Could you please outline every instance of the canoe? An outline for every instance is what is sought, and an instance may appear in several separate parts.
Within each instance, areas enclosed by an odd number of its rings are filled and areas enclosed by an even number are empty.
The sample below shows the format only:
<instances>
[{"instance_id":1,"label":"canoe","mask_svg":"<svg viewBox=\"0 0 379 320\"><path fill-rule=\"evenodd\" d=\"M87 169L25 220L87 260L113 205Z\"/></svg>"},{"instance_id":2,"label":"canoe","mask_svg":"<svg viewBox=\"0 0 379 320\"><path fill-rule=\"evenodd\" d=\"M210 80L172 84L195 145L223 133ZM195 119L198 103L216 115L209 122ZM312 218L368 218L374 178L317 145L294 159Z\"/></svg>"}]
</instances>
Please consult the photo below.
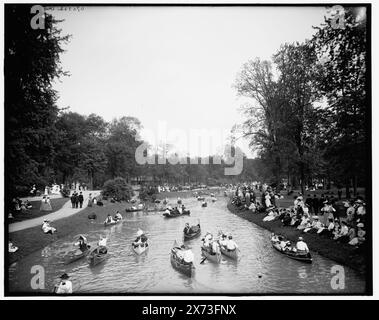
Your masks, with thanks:
<instances>
[{"instance_id":1,"label":"canoe","mask_svg":"<svg viewBox=\"0 0 379 320\"><path fill-rule=\"evenodd\" d=\"M88 245L88 249L84 251L81 251L76 254L77 253L72 253L67 256L66 259L65 264L69 264L79 260L87 256L90 252L89 246Z\"/></svg>"},{"instance_id":2,"label":"canoe","mask_svg":"<svg viewBox=\"0 0 379 320\"><path fill-rule=\"evenodd\" d=\"M192 277L194 274L195 268L192 262L190 263L186 263L182 262L182 259L178 258L177 255L177 251L182 249L175 247L171 249L171 253L170 258L171 264L173 267L173 268L189 277Z\"/></svg>"},{"instance_id":3,"label":"canoe","mask_svg":"<svg viewBox=\"0 0 379 320\"><path fill-rule=\"evenodd\" d=\"M143 208L138 208L134 209L130 208L126 208L125 211L128 212L135 212L142 211L145 209Z\"/></svg>"},{"instance_id":4,"label":"canoe","mask_svg":"<svg viewBox=\"0 0 379 320\"><path fill-rule=\"evenodd\" d=\"M204 257L205 257L210 261L216 263L220 263L221 261L221 252L219 252L215 254L210 253L207 249L202 246L201 249L201 251Z\"/></svg>"},{"instance_id":5,"label":"canoe","mask_svg":"<svg viewBox=\"0 0 379 320\"><path fill-rule=\"evenodd\" d=\"M147 243L145 244L147 245L142 246L140 245L134 246L133 242L132 244L132 248L134 252L138 255L140 255L145 252L146 252L149 247Z\"/></svg>"},{"instance_id":6,"label":"canoe","mask_svg":"<svg viewBox=\"0 0 379 320\"><path fill-rule=\"evenodd\" d=\"M101 247L99 246L91 251L89 255L89 261L90 265L94 266L102 262L106 259L108 255L108 251L106 247ZM99 249L101 248L105 248L107 251L104 253L99 253Z\"/></svg>"},{"instance_id":7,"label":"canoe","mask_svg":"<svg viewBox=\"0 0 379 320\"><path fill-rule=\"evenodd\" d=\"M190 210L184 210L182 214L178 213L178 214L169 213L171 214L165 213L162 215L165 216L167 218L173 218L185 215L190 215Z\"/></svg>"},{"instance_id":8,"label":"canoe","mask_svg":"<svg viewBox=\"0 0 379 320\"><path fill-rule=\"evenodd\" d=\"M231 251L230 251L225 247L221 245L220 244L220 249L221 253L229 258L234 260L238 260L238 251L239 250L235 249Z\"/></svg>"},{"instance_id":9,"label":"canoe","mask_svg":"<svg viewBox=\"0 0 379 320\"><path fill-rule=\"evenodd\" d=\"M187 234L185 232L184 235L184 241L193 239L197 237L201 234L201 229L199 226L195 232L191 232Z\"/></svg>"},{"instance_id":10,"label":"canoe","mask_svg":"<svg viewBox=\"0 0 379 320\"><path fill-rule=\"evenodd\" d=\"M310 253L306 254L308 255L300 254L299 254L295 252L287 250L283 250L279 242L272 240L271 241L272 245L274 249L275 249L286 256L292 259L303 262L308 263L312 263L312 258Z\"/></svg>"},{"instance_id":11,"label":"canoe","mask_svg":"<svg viewBox=\"0 0 379 320\"><path fill-rule=\"evenodd\" d=\"M114 220L111 222L104 222L104 226L108 226L117 224L123 220L121 219L119 220Z\"/></svg>"},{"instance_id":12,"label":"canoe","mask_svg":"<svg viewBox=\"0 0 379 320\"><path fill-rule=\"evenodd\" d=\"M199 201L204 201L205 199L205 197L202 197L198 196L197 199Z\"/></svg>"}]
</instances>

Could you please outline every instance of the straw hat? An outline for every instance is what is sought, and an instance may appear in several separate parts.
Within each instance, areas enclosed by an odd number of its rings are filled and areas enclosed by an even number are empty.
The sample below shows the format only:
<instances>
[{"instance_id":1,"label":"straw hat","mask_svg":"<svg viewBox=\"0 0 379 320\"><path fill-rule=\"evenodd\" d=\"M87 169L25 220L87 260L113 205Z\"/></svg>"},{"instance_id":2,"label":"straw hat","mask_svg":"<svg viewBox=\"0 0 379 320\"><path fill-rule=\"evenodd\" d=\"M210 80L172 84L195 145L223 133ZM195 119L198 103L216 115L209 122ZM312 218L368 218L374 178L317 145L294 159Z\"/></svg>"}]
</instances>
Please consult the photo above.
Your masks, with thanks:
<instances>
[{"instance_id":1,"label":"straw hat","mask_svg":"<svg viewBox=\"0 0 379 320\"><path fill-rule=\"evenodd\" d=\"M320 218L316 215L312 216L313 219L318 219Z\"/></svg>"},{"instance_id":2,"label":"straw hat","mask_svg":"<svg viewBox=\"0 0 379 320\"><path fill-rule=\"evenodd\" d=\"M303 241L303 237L299 237L298 239L299 241Z\"/></svg>"},{"instance_id":3,"label":"straw hat","mask_svg":"<svg viewBox=\"0 0 379 320\"><path fill-rule=\"evenodd\" d=\"M144 234L144 232L140 229L138 229L137 234L136 232L137 236L140 236Z\"/></svg>"}]
</instances>

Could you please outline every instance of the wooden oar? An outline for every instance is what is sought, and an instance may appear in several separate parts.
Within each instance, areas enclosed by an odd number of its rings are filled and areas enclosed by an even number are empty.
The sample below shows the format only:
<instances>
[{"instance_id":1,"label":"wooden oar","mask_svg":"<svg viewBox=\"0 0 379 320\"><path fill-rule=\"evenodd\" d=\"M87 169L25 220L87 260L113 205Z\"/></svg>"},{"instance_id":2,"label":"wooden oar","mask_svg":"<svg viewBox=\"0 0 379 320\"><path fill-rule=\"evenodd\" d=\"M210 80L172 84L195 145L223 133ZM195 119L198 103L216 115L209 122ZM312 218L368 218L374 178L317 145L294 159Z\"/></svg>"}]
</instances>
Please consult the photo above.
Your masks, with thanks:
<instances>
[{"instance_id":1,"label":"wooden oar","mask_svg":"<svg viewBox=\"0 0 379 320\"><path fill-rule=\"evenodd\" d=\"M208 257L204 257L202 261L199 263L201 264L205 263L204 262L207 258Z\"/></svg>"}]
</instances>

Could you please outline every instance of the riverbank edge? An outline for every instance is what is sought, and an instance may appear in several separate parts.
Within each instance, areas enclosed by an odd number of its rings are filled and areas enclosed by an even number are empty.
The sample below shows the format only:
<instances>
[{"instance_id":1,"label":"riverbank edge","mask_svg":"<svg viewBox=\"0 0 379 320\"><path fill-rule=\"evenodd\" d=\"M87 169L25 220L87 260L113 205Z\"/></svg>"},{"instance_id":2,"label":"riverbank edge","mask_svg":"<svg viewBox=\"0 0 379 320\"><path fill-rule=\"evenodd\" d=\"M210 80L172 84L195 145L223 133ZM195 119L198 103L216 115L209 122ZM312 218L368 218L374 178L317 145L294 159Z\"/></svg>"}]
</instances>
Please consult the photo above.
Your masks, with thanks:
<instances>
[{"instance_id":1,"label":"riverbank edge","mask_svg":"<svg viewBox=\"0 0 379 320\"><path fill-rule=\"evenodd\" d=\"M14 253L8 253L8 266L21 260L31 254L45 247L58 240L71 235L84 234L91 230L97 229L100 233L104 228L103 223L108 213L114 215L118 209L124 217L125 213L125 209L131 205L126 202L116 203L112 203L108 201L103 201L105 206L99 206L87 207L67 217L51 221L51 225L56 228L57 228L58 232L52 235L47 235L42 232L41 226L37 226L13 232L8 232L8 238L20 249ZM87 215L94 212L97 216L96 222L92 224Z\"/></svg>"},{"instance_id":2,"label":"riverbank edge","mask_svg":"<svg viewBox=\"0 0 379 320\"><path fill-rule=\"evenodd\" d=\"M353 247L347 244L342 244L315 234L310 234L304 233L294 227L284 226L279 220L265 222L263 219L266 214L264 213L255 214L248 210L238 210L229 200L227 206L227 207L230 212L263 228L277 234L280 234L292 241L296 241L299 236L301 235L311 250L325 257L335 261L340 264L351 268L365 276L366 268L366 257L364 252L359 252Z\"/></svg>"}]
</instances>

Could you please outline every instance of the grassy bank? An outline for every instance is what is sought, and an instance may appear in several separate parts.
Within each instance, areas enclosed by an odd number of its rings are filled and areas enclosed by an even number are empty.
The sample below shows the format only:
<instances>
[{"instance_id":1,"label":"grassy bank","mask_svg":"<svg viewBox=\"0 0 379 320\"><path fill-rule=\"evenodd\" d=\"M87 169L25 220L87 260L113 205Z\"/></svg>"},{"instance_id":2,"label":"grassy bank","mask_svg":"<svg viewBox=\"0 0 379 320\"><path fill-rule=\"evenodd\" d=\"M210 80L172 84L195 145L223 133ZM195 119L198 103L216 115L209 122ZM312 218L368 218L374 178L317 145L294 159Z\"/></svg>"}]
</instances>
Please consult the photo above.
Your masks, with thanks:
<instances>
[{"instance_id":1,"label":"grassy bank","mask_svg":"<svg viewBox=\"0 0 379 320\"><path fill-rule=\"evenodd\" d=\"M111 203L105 200L103 207L98 206L88 207L77 213L66 218L63 218L55 221L51 221L51 226L57 228L58 232L52 235L48 235L44 234L40 226L38 226L10 233L9 238L19 249L17 252L9 254L9 264L13 263L34 252L43 249L44 247L57 240L71 235L73 236L82 233L86 233L97 228L104 228L101 224L105 219L109 212L113 217L115 213L118 209L122 215L125 215L125 208L131 205L124 203ZM97 216L95 223L91 223L87 216L91 213L95 213Z\"/></svg>"},{"instance_id":2,"label":"grassy bank","mask_svg":"<svg viewBox=\"0 0 379 320\"><path fill-rule=\"evenodd\" d=\"M321 255L333 260L341 264L352 268L362 273L365 273L366 261L364 252L358 251L353 247L349 245L336 242L331 239L325 238L315 234L311 234L303 233L295 228L288 226L283 226L281 221L275 220L276 221L264 222L263 219L266 213L254 214L247 210L239 210L229 202L227 206L230 212L234 213L236 215L272 232L280 234L292 241L296 241L300 235L302 236L309 247L311 251L315 251Z\"/></svg>"},{"instance_id":3,"label":"grassy bank","mask_svg":"<svg viewBox=\"0 0 379 320\"><path fill-rule=\"evenodd\" d=\"M35 218L54 212L62 208L64 204L70 200L69 198L57 198L53 199L50 199L52 208L52 211L40 211L41 200L34 201L30 201L32 208L25 212L14 214L13 220L12 218L10 222L13 223Z\"/></svg>"}]
</instances>

